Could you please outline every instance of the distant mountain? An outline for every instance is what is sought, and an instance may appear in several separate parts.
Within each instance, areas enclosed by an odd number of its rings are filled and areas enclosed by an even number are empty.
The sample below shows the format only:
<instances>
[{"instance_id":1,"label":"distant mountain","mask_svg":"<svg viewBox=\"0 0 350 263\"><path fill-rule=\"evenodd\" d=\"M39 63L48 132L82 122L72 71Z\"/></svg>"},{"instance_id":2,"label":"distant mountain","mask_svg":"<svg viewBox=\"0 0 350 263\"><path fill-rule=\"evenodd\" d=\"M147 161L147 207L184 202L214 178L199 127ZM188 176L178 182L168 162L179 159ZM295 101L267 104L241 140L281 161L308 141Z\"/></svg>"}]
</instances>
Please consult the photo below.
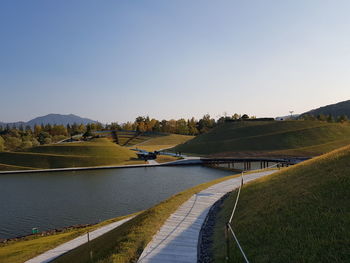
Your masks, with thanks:
<instances>
[{"instance_id":1,"label":"distant mountain","mask_svg":"<svg viewBox=\"0 0 350 263\"><path fill-rule=\"evenodd\" d=\"M83 124L85 125L89 123L96 123L98 122L87 118L83 118L73 114L66 115L56 114L49 114L47 115L35 118L27 122L22 122L6 123L0 122L0 125L3 126L10 125L10 127L14 126L18 127L21 125L26 126L28 125L32 127L37 124L38 125L45 124L43 125L49 124L53 125L55 124L60 125L60 124L64 125L77 123L78 124Z\"/></svg>"},{"instance_id":2,"label":"distant mountain","mask_svg":"<svg viewBox=\"0 0 350 263\"><path fill-rule=\"evenodd\" d=\"M331 115L336 118L336 117L340 116L345 115L350 119L350 100L345 101L341 102L338 103L325 106L303 113L301 116L307 114L311 115L316 116L320 114L327 115Z\"/></svg>"},{"instance_id":3,"label":"distant mountain","mask_svg":"<svg viewBox=\"0 0 350 263\"><path fill-rule=\"evenodd\" d=\"M64 125L77 123L78 124L83 124L85 125L89 123L96 123L98 122L87 118L83 118L73 114L66 115L56 114L48 114L48 115L40 117L35 118L26 123L26 125L34 126L36 124L40 125L41 124L62 124Z\"/></svg>"}]
</instances>

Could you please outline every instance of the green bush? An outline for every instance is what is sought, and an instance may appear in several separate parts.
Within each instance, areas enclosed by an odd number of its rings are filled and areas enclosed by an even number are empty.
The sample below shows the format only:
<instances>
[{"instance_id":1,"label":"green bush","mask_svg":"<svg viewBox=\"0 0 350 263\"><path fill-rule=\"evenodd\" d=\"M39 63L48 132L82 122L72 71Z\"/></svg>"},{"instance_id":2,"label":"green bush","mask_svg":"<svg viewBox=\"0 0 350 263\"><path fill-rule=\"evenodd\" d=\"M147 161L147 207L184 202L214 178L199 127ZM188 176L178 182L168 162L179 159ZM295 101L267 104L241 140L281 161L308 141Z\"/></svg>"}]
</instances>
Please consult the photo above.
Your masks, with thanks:
<instances>
[{"instance_id":1,"label":"green bush","mask_svg":"<svg viewBox=\"0 0 350 263\"><path fill-rule=\"evenodd\" d=\"M22 140L20 138L7 136L5 139L5 148L10 151L13 151L17 149L21 146L22 142Z\"/></svg>"}]
</instances>

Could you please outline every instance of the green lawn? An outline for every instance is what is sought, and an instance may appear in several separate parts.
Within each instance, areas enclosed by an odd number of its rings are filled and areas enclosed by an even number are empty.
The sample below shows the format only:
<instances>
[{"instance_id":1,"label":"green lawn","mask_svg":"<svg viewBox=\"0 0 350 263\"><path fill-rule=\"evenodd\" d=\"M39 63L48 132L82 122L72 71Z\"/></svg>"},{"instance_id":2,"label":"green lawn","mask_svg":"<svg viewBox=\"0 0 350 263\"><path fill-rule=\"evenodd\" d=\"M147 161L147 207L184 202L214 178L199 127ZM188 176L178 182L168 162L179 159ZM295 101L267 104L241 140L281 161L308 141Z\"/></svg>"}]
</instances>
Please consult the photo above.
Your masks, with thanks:
<instances>
[{"instance_id":1,"label":"green lawn","mask_svg":"<svg viewBox=\"0 0 350 263\"><path fill-rule=\"evenodd\" d=\"M255 156L287 155L312 156L318 155L348 144L350 143L350 123L331 123L315 121L268 121L246 122L242 121L225 123L213 129L207 133L199 136L183 144L176 146L174 150L189 153L203 155L213 155L232 156L236 155Z\"/></svg>"},{"instance_id":2,"label":"green lawn","mask_svg":"<svg viewBox=\"0 0 350 263\"><path fill-rule=\"evenodd\" d=\"M175 134L170 134L168 135L167 135L151 138L148 140L138 144L134 147L145 150L149 151L153 151L157 150L166 149L174 147L179 144L185 143L185 142L194 138L194 136L183 135Z\"/></svg>"},{"instance_id":3,"label":"green lawn","mask_svg":"<svg viewBox=\"0 0 350 263\"><path fill-rule=\"evenodd\" d=\"M135 131L119 131L117 132L118 140L118 144L122 146L132 146L136 144L141 143L148 140L152 138L167 135L165 134L148 132L142 133ZM111 139L114 139L112 133L108 131L104 132L98 134L100 135L105 136Z\"/></svg>"},{"instance_id":4,"label":"green lawn","mask_svg":"<svg viewBox=\"0 0 350 263\"><path fill-rule=\"evenodd\" d=\"M172 156L162 155L158 155L156 159L157 162L159 163L163 163L175 161L180 159L180 158Z\"/></svg>"},{"instance_id":5,"label":"green lawn","mask_svg":"<svg viewBox=\"0 0 350 263\"><path fill-rule=\"evenodd\" d=\"M233 222L233 228L250 262L347 262L350 258L350 207L349 203L350 197L350 146L343 148L321 156L243 186L240 199ZM237 192L235 191L225 201L222 208L217 217L213 239L214 243L213 250L215 262L224 262L226 251L224 232L224 227L229 218ZM240 253L231 240L230 253L230 262L243 262Z\"/></svg>"},{"instance_id":6,"label":"green lawn","mask_svg":"<svg viewBox=\"0 0 350 263\"><path fill-rule=\"evenodd\" d=\"M47 145L35 147L30 149L25 152L0 152L0 164L9 166L28 167L40 169L76 167L98 166L107 165L129 164L138 163L142 163L142 161L136 159L137 157L135 153L124 147L122 147L113 143L107 139L96 139L92 141L86 142L67 143Z\"/></svg>"},{"instance_id":7,"label":"green lawn","mask_svg":"<svg viewBox=\"0 0 350 263\"><path fill-rule=\"evenodd\" d=\"M36 168L30 167L18 166L14 165L2 164L0 162L0 171L8 171L25 170L31 170Z\"/></svg>"}]
</instances>

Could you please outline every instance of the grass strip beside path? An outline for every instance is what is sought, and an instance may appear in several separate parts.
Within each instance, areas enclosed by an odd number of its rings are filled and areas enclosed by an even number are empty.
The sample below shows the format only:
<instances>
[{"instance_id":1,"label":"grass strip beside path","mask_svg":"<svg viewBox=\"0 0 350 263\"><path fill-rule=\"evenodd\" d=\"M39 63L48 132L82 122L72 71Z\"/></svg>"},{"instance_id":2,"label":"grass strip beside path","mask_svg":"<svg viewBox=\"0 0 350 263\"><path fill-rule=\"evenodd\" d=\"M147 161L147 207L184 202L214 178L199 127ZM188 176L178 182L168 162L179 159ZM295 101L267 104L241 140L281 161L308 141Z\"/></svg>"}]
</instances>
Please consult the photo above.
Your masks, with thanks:
<instances>
[{"instance_id":1,"label":"grass strip beside path","mask_svg":"<svg viewBox=\"0 0 350 263\"><path fill-rule=\"evenodd\" d=\"M124 216L104 221L98 224L87 227L76 229L68 229L58 233L46 236L36 235L31 235L20 239L15 241L11 241L7 243L0 244L0 263L20 263L30 259L47 251L58 246L79 236L111 223L124 219L132 215Z\"/></svg>"}]
</instances>

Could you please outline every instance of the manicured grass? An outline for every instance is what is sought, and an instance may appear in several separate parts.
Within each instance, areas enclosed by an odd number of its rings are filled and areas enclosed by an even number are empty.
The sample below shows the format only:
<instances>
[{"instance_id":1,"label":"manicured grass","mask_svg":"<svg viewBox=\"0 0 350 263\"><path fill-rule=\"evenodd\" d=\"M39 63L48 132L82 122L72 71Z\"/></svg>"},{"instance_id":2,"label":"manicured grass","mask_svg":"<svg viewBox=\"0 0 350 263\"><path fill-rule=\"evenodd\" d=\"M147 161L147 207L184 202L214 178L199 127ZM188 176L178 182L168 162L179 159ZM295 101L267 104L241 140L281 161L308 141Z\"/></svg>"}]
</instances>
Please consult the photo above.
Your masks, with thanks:
<instances>
[{"instance_id":1,"label":"manicured grass","mask_svg":"<svg viewBox=\"0 0 350 263\"><path fill-rule=\"evenodd\" d=\"M126 146L132 146L136 144L141 143L150 139L152 137L140 135L136 137L133 136L135 135L129 136L131 135L118 135L119 145Z\"/></svg>"},{"instance_id":2,"label":"manicured grass","mask_svg":"<svg viewBox=\"0 0 350 263\"><path fill-rule=\"evenodd\" d=\"M92 231L107 224L121 220L129 216L124 216L104 221L95 225L83 228L66 230L63 232L47 236L40 236L40 234L26 237L17 241L12 241L8 243L4 244L0 244L0 262L19 263L23 262L57 246L63 243L73 239L88 232Z\"/></svg>"},{"instance_id":3,"label":"manicured grass","mask_svg":"<svg viewBox=\"0 0 350 263\"><path fill-rule=\"evenodd\" d=\"M241 192L240 200L233 221L233 228L250 262L347 262L350 257L350 208L349 204L350 196L350 146L329 153L253 182L244 186ZM237 192L235 191L225 201L216 221L213 239L214 243L213 248L215 262L224 262L226 253L224 233L225 224L229 219ZM243 262L241 255L231 239L230 246L230 262Z\"/></svg>"},{"instance_id":4,"label":"manicured grass","mask_svg":"<svg viewBox=\"0 0 350 263\"><path fill-rule=\"evenodd\" d=\"M143 250L156 232L158 231L165 221L181 204L187 200L194 194L212 185L237 176L238 175L231 176L222 178L199 185L175 195L155 206L143 212L133 219L114 230L111 231L87 244L80 247L54 260L54 262L74 262L78 263L83 262L90 262L90 248L92 251L94 262L135 262L141 254Z\"/></svg>"},{"instance_id":5,"label":"manicured grass","mask_svg":"<svg viewBox=\"0 0 350 263\"><path fill-rule=\"evenodd\" d=\"M177 157L172 156L158 155L156 161L159 163L163 163L175 161L180 159Z\"/></svg>"},{"instance_id":6,"label":"manicured grass","mask_svg":"<svg viewBox=\"0 0 350 263\"><path fill-rule=\"evenodd\" d=\"M36 147L30 149L25 152L4 152L0 153L0 164L19 166L30 167L41 169L75 167L99 166L106 165L129 164L142 163L137 157L135 153L124 147L122 147L113 143L107 139L96 139L88 142L67 143L61 144L55 144Z\"/></svg>"},{"instance_id":7,"label":"manicured grass","mask_svg":"<svg viewBox=\"0 0 350 263\"><path fill-rule=\"evenodd\" d=\"M267 154L267 155L276 156L315 156L324 154L344 146L350 144L350 138L346 139L333 141L313 146L303 147L294 149L290 149L277 151L273 151Z\"/></svg>"},{"instance_id":8,"label":"manicured grass","mask_svg":"<svg viewBox=\"0 0 350 263\"><path fill-rule=\"evenodd\" d=\"M143 142L153 137L154 136L161 136L161 134L153 133L139 133L135 131L118 131L117 133L118 137L118 141L119 145L124 146L131 146L135 144ZM110 131L105 131L103 132L99 132L96 134L101 135L114 140L115 139ZM128 143L127 144L127 145L124 144Z\"/></svg>"},{"instance_id":9,"label":"manicured grass","mask_svg":"<svg viewBox=\"0 0 350 263\"><path fill-rule=\"evenodd\" d=\"M16 166L14 165L0 164L0 171L8 171L23 170L29 170L36 169L32 167Z\"/></svg>"},{"instance_id":10,"label":"manicured grass","mask_svg":"<svg viewBox=\"0 0 350 263\"><path fill-rule=\"evenodd\" d=\"M120 146L105 138L101 138L86 142L67 143L46 145L34 147L22 152L0 152L0 171L13 170L37 169L65 168L70 167L88 167L93 166L116 165L139 164L145 163L141 160L138 160L136 153L128 148ZM136 138L134 142L142 142L138 148L152 151L164 148L169 148L192 138L192 136L176 135L171 134L157 137L150 137L140 136L143 138ZM162 162L174 160L174 158L167 158L161 157L158 162Z\"/></svg>"},{"instance_id":11,"label":"manicured grass","mask_svg":"<svg viewBox=\"0 0 350 263\"><path fill-rule=\"evenodd\" d=\"M216 155L231 156L240 155L251 156L292 155L296 154L300 156L313 156L318 155L348 144L350 141L350 123L330 123L315 121L269 121L243 122L233 122L225 123L217 127L205 134L199 136L183 144L176 146L173 150L188 153L206 155Z\"/></svg>"},{"instance_id":12,"label":"manicured grass","mask_svg":"<svg viewBox=\"0 0 350 263\"><path fill-rule=\"evenodd\" d=\"M185 142L194 138L194 136L183 135L173 134L168 134L170 135L161 136L152 138L144 142L135 145L137 148L142 149L148 151L152 151L171 148L179 144L185 143Z\"/></svg>"}]
</instances>

